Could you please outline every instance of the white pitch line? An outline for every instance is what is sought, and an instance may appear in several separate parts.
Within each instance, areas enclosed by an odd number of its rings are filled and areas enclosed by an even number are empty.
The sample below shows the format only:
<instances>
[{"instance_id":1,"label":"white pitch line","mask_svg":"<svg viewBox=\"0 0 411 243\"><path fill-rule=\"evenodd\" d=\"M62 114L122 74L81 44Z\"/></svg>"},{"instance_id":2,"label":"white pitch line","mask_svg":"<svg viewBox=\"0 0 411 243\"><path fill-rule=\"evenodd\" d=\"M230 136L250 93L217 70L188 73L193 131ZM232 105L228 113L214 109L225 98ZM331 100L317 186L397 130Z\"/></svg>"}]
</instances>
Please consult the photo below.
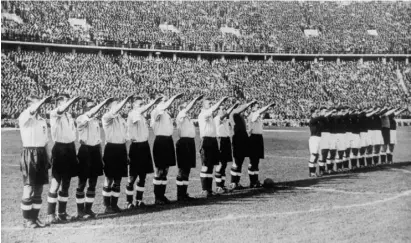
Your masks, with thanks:
<instances>
[{"instance_id":1,"label":"white pitch line","mask_svg":"<svg viewBox=\"0 0 411 243\"><path fill-rule=\"evenodd\" d=\"M277 212L265 214L258 214L228 215L226 217L197 220L187 221L174 221L154 223L132 224L119 225L115 224L105 225L93 225L77 227L53 227L49 230L77 230L83 229L87 230L96 229L119 228L125 228L148 227L156 227L171 226L193 224L199 224L216 222L233 221L244 219L250 219L267 218L286 215L292 215L326 211L335 210L356 208L357 207L361 207L379 204L398 199L398 198L407 196L411 196L411 190L408 190L401 193L391 197L383 199L365 203L348 205L342 206L335 206L327 209L319 208L302 211L281 212ZM12 231L27 230L21 227L2 227L2 230L7 231Z\"/></svg>"},{"instance_id":2,"label":"white pitch line","mask_svg":"<svg viewBox=\"0 0 411 243\"><path fill-rule=\"evenodd\" d=\"M311 187L310 187L290 187L290 189L294 189L293 188L301 190L309 190L327 192L342 193L347 194L362 195L366 194L369 195L384 194L391 195L392 193L391 194L387 193L369 192L363 192L349 191L341 190L330 188Z\"/></svg>"},{"instance_id":3,"label":"white pitch line","mask_svg":"<svg viewBox=\"0 0 411 243\"><path fill-rule=\"evenodd\" d=\"M391 168L391 170L404 172L405 173L411 173L411 171L405 169Z\"/></svg>"}]
</instances>

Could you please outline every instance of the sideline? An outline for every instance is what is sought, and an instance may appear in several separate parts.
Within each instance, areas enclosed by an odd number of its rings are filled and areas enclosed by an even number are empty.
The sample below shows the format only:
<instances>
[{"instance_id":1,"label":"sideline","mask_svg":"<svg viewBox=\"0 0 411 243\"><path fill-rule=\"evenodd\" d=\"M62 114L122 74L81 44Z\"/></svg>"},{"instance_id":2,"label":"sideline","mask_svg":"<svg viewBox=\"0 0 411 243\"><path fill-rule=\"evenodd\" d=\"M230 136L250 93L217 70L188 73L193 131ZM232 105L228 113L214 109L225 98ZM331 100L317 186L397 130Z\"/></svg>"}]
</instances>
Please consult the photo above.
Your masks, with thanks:
<instances>
[{"instance_id":1,"label":"sideline","mask_svg":"<svg viewBox=\"0 0 411 243\"><path fill-rule=\"evenodd\" d=\"M158 227L171 226L193 224L198 224L229 221L234 221L244 219L252 219L267 218L279 216L282 216L311 213L316 212L330 211L344 209L348 209L360 207L370 206L387 202L403 197L411 196L411 190L408 190L394 196L383 199L378 200L365 203L348 205L342 206L335 206L328 208L318 208L314 209L297 211L285 212L279 212L259 214L252 214L234 215L230 214L224 217L218 218L205 219L188 221L174 221L153 223L131 224L117 225L119 224L98 225L80 226L58 227L44 228L51 230L75 230L77 231L81 229L89 230L93 229L122 228L152 227ZM2 231L27 231L27 229L20 227L2 227Z\"/></svg>"}]
</instances>

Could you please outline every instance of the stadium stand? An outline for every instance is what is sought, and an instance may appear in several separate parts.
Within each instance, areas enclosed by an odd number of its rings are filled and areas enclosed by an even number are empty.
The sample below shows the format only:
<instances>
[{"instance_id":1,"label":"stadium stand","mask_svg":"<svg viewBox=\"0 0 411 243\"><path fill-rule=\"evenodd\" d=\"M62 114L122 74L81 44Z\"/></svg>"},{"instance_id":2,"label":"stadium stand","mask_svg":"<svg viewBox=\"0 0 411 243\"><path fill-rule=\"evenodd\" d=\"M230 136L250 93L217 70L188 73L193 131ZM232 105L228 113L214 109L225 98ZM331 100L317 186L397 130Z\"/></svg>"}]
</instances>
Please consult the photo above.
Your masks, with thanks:
<instances>
[{"instance_id":1,"label":"stadium stand","mask_svg":"<svg viewBox=\"0 0 411 243\"><path fill-rule=\"evenodd\" d=\"M411 47L411 3L407 1L385 2L311 2L307 1L277 2L241 2L207 1L185 2L177 1L163 2L101 1L97 2L83 1L2 1L2 40L8 40L106 46L126 46L136 48L147 48L200 51L211 51L273 53L410 53ZM315 31L320 35L307 37L304 33L305 29ZM184 3L184 8L179 7Z\"/></svg>"},{"instance_id":2,"label":"stadium stand","mask_svg":"<svg viewBox=\"0 0 411 243\"><path fill-rule=\"evenodd\" d=\"M159 58L154 61L142 56L53 52L19 51L2 49L2 118L16 118L26 105L24 98L34 89L43 95L51 95L61 92L101 100L109 96L124 97L132 92L146 98L160 91L170 94L184 92L186 100L200 94L206 94L217 99L224 95L243 98L248 100L257 99L266 103L273 99L278 105L267 118L296 119L307 118L309 106L333 104L356 104L363 106L374 104L403 106L407 96L398 80L397 69L402 75L406 88L411 89L410 75L411 65L395 61L384 63L377 61L368 61L361 64L356 61L320 61L316 63L309 61L275 61L229 59L225 61L217 59L211 61L188 58L179 58L175 61L170 58ZM74 114L79 112L81 103L73 108Z\"/></svg>"}]
</instances>

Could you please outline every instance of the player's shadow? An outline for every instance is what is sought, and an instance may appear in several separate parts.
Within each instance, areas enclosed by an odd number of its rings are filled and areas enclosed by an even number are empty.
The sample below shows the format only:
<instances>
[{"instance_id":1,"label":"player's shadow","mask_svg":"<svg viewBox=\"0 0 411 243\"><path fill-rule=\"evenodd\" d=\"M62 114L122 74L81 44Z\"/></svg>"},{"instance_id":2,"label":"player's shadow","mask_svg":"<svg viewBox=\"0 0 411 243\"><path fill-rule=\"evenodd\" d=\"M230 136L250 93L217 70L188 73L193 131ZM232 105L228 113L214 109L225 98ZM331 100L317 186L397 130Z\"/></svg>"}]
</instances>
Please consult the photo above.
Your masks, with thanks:
<instances>
[{"instance_id":1,"label":"player's shadow","mask_svg":"<svg viewBox=\"0 0 411 243\"><path fill-rule=\"evenodd\" d=\"M158 205L147 205L144 209L128 210L118 214L114 214L100 215L97 219L111 218L135 216L135 215L156 213L162 211L188 207L192 207L217 204L231 204L238 203L239 199L241 199L241 204L245 205L255 203L255 200L269 200L265 196L268 194L276 195L274 194L303 193L310 193L310 190L304 190L316 185L328 185L345 183L355 183L362 178L360 174L375 171L382 171L396 169L400 169L404 167L411 166L411 161L401 162L393 164L379 165L381 166L359 170L355 172L341 174L329 175L321 177L289 181L279 182L276 183L274 188L248 189L235 191L212 198L197 198L196 200L188 202L174 202L168 205L156 206ZM246 200L248 198L251 200Z\"/></svg>"}]
</instances>

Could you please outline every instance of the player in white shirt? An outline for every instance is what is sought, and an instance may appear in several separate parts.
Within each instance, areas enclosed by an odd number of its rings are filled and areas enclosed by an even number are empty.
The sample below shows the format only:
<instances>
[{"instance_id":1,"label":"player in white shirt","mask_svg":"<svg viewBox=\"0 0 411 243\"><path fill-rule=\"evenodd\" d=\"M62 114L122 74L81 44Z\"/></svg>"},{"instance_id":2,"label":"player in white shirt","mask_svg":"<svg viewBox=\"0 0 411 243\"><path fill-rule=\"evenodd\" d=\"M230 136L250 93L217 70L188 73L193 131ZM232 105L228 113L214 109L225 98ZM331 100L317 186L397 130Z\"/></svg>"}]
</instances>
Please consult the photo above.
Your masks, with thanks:
<instances>
[{"instance_id":1,"label":"player in white shirt","mask_svg":"<svg viewBox=\"0 0 411 243\"><path fill-rule=\"evenodd\" d=\"M177 158L178 174L176 179L177 189L177 201L189 201L194 199L188 195L187 190L189 182L189 177L191 168L196 168L196 153L195 138L196 134L195 127L191 118L191 111L197 101L199 101L204 96L200 96L195 98L189 103L184 103L179 106L180 110L177 116L176 120L178 135L179 138L176 143L176 154Z\"/></svg>"},{"instance_id":2,"label":"player in white shirt","mask_svg":"<svg viewBox=\"0 0 411 243\"><path fill-rule=\"evenodd\" d=\"M113 99L108 105L109 111L102 116L102 123L105 134L106 143L103 156L105 180L103 190L103 197L105 209L105 213L114 213L121 212L121 210L118 206L118 200L120 193L120 189L122 177L127 177L128 173L127 169L128 161L126 144L127 140L127 125L125 120L120 114L121 110L132 97L130 95L119 103L117 99Z\"/></svg>"},{"instance_id":3,"label":"player in white shirt","mask_svg":"<svg viewBox=\"0 0 411 243\"><path fill-rule=\"evenodd\" d=\"M209 99L203 99L203 107L198 117L199 128L201 141L201 147L200 151L202 163L202 167L200 175L203 193L206 197L210 197L214 195L212 191L213 170L215 165L218 165L219 161L219 154L216 127L215 123L213 119L213 112L215 112L228 97L223 97L221 100L212 106Z\"/></svg>"},{"instance_id":4,"label":"player in white shirt","mask_svg":"<svg viewBox=\"0 0 411 243\"><path fill-rule=\"evenodd\" d=\"M217 115L214 119L215 124L216 128L217 137L219 141L219 163L216 167L215 173L216 191L218 193L225 193L229 191L225 186L226 175L226 171L227 163L232 161L232 152L231 137L233 133L233 128L229 116L233 109L235 109L240 103L235 103L227 112L224 106L220 106L220 108Z\"/></svg>"},{"instance_id":5,"label":"player in white shirt","mask_svg":"<svg viewBox=\"0 0 411 243\"><path fill-rule=\"evenodd\" d=\"M41 106L46 102L51 101L51 96L42 99L33 93L27 99L30 105L20 115L18 119L23 146L23 150L21 154L20 167L20 171L22 172L24 185L21 203L21 207L24 220L24 227L29 228L33 228L44 227L44 225L38 218L39 213L42 203L43 184L44 185L49 183L48 174L48 170L50 167L49 159L46 148L48 141L47 122L39 115Z\"/></svg>"},{"instance_id":6,"label":"player in white shirt","mask_svg":"<svg viewBox=\"0 0 411 243\"><path fill-rule=\"evenodd\" d=\"M176 166L175 148L172 136L174 129L173 122L168 112L169 107L171 106L176 99L180 98L184 94L180 93L168 99L164 94L161 101L151 113L151 120L150 124L153 129L155 137L153 148L154 163L156 168L155 176L153 180L155 199L155 204L161 205L171 203L165 195L168 171L170 166Z\"/></svg>"},{"instance_id":7,"label":"player in white shirt","mask_svg":"<svg viewBox=\"0 0 411 243\"><path fill-rule=\"evenodd\" d=\"M263 186L258 180L259 170L259 165L260 159L264 159L264 142L262 134L263 134L263 125L262 116L267 110L275 105L275 103L272 103L266 106L259 109L258 110L259 106L257 102L254 106L248 120L249 128L249 134L250 148L249 153L250 163L248 168L248 172L250 181L250 188L258 188Z\"/></svg>"},{"instance_id":8,"label":"player in white shirt","mask_svg":"<svg viewBox=\"0 0 411 243\"><path fill-rule=\"evenodd\" d=\"M126 188L126 197L127 203L126 208L131 209L135 207L144 207L143 198L143 194L145 190L145 183L147 174L150 174L154 172L152 157L149 142L148 144L149 131L145 116L144 117L145 112L162 99L158 98L147 104L146 105L141 97L134 97L132 100L133 109L129 112L127 120L127 127L128 137L131 142L129 150L129 173L128 182ZM136 205L133 204L134 188L134 184L138 177L138 180L136 190Z\"/></svg>"},{"instance_id":9,"label":"player in white shirt","mask_svg":"<svg viewBox=\"0 0 411 243\"><path fill-rule=\"evenodd\" d=\"M66 213L66 209L69 193L71 178L78 176L78 161L77 161L75 144L76 136L76 128L71 114L67 112L71 105L78 101L79 97L70 98L70 96L66 94L62 94L57 97L57 108L50 112L51 135L54 142L52 150L52 179L48 196L48 223L66 222L72 218ZM58 201L58 211L57 218L55 214L57 203Z\"/></svg>"},{"instance_id":10,"label":"player in white shirt","mask_svg":"<svg viewBox=\"0 0 411 243\"><path fill-rule=\"evenodd\" d=\"M76 120L80 146L77 156L79 162L78 185L76 192L77 212L77 219L86 218L93 218L97 216L92 210L92 206L94 202L96 185L98 177L103 175L103 166L101 148L101 130L99 121L96 117L98 113L111 99L109 98L97 105L91 100L87 100L83 107L84 114L80 115ZM88 181L88 186L86 194L84 191Z\"/></svg>"}]
</instances>

